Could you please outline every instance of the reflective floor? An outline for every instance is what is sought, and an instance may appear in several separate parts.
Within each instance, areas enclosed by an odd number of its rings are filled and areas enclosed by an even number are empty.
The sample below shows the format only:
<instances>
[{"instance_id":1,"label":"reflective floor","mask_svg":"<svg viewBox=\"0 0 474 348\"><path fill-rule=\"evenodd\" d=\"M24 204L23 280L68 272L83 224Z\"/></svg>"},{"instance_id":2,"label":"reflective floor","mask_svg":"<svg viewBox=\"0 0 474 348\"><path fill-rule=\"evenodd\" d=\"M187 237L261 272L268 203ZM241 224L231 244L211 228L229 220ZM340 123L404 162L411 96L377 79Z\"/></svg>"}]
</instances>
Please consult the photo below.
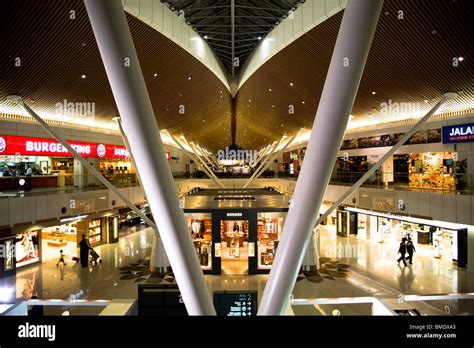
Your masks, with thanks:
<instances>
[{"instance_id":1,"label":"reflective floor","mask_svg":"<svg viewBox=\"0 0 474 348\"><path fill-rule=\"evenodd\" d=\"M324 298L331 297L380 296L391 297L386 301L394 308L416 308L424 314L446 314L446 302L438 305L419 303L401 303L396 299L401 293L426 294L474 291L474 275L468 273L463 269L458 269L442 259L433 259L429 254L421 251L415 255L413 266L399 267L395 261L397 248L390 244L381 244L355 238L340 238L329 228L321 231L321 268L318 275L299 275L293 294L295 298ZM18 271L16 278L5 279L1 282L14 286L17 299L28 299L34 295L46 299L66 299L71 298L92 299L137 298L137 283L146 281L147 275L136 275L139 261L149 258L153 233L150 228L134 227L115 244L107 244L93 248L102 256L103 263L84 268L67 259L67 266L56 266L56 260L47 261ZM210 292L221 290L258 290L260 300L268 275L247 275L223 274L205 276ZM338 306L292 306L293 313L300 315L364 315L371 314L368 305L340 305ZM341 257L329 254L339 245L349 245L358 245L359 254L354 257ZM470 312L474 311L472 302L461 306L453 301L448 304L450 314ZM125 271L118 267L128 267ZM174 281L169 277L166 281Z\"/></svg>"}]
</instances>

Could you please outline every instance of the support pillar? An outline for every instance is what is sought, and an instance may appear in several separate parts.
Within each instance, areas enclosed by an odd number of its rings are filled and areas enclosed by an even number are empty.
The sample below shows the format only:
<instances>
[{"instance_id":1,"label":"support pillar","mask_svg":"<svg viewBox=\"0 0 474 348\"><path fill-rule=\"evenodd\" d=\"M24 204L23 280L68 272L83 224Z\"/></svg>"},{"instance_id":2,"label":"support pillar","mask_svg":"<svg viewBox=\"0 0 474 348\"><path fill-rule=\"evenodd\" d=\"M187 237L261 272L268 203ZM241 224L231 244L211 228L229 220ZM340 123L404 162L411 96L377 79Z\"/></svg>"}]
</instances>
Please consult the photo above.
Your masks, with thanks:
<instances>
[{"instance_id":1,"label":"support pillar","mask_svg":"<svg viewBox=\"0 0 474 348\"><path fill-rule=\"evenodd\" d=\"M319 261L320 255L320 233L319 229L314 229L313 231L304 256L302 264L302 271L307 272L314 272L320 269L320 265Z\"/></svg>"},{"instance_id":2,"label":"support pillar","mask_svg":"<svg viewBox=\"0 0 474 348\"><path fill-rule=\"evenodd\" d=\"M121 1L113 0L84 0L93 30L122 122L123 127L128 140L149 201L150 208L154 216L184 302L189 315L216 315L211 298L200 266L197 259L193 243L187 228L184 214L180 207L173 178L166 159L164 148L156 120L122 5Z\"/></svg>"},{"instance_id":3,"label":"support pillar","mask_svg":"<svg viewBox=\"0 0 474 348\"><path fill-rule=\"evenodd\" d=\"M333 163L337 155L353 105L382 7L383 0L350 0L346 7L331 61L307 148L305 159L296 186L279 245L269 279L266 285L258 313L260 315L280 315L284 313L297 278L306 247L310 238L323 197L330 178Z\"/></svg>"},{"instance_id":4,"label":"support pillar","mask_svg":"<svg viewBox=\"0 0 474 348\"><path fill-rule=\"evenodd\" d=\"M170 267L169 260L166 254L163 243L158 231L155 227L152 243L152 247L150 257L150 271L158 273L165 273L170 271ZM117 123L120 132L124 143L128 152L129 152L131 161L136 170L137 179L140 185L143 186L139 173L137 169L135 161L131 151L129 143L126 135L123 129L120 117L114 117L114 119Z\"/></svg>"}]
</instances>

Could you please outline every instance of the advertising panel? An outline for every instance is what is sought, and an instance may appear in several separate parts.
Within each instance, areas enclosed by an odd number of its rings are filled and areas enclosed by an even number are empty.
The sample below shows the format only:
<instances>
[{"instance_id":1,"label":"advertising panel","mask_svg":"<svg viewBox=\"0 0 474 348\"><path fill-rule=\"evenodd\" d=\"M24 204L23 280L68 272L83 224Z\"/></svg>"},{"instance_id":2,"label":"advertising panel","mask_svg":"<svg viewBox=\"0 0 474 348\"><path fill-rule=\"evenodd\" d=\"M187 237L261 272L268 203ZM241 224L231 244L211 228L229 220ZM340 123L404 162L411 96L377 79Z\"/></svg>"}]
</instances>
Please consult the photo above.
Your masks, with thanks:
<instances>
[{"instance_id":1,"label":"advertising panel","mask_svg":"<svg viewBox=\"0 0 474 348\"><path fill-rule=\"evenodd\" d=\"M68 150L61 144L54 139L11 136L0 136L0 155L13 155L17 154L21 155L48 156L72 157ZM106 144L74 141L66 141L83 157L116 158L129 158L129 154L125 146L113 145Z\"/></svg>"},{"instance_id":2,"label":"advertising panel","mask_svg":"<svg viewBox=\"0 0 474 348\"><path fill-rule=\"evenodd\" d=\"M453 143L457 143L474 142L474 122L469 124L464 124L448 126L442 126L442 140L443 144Z\"/></svg>"}]
</instances>

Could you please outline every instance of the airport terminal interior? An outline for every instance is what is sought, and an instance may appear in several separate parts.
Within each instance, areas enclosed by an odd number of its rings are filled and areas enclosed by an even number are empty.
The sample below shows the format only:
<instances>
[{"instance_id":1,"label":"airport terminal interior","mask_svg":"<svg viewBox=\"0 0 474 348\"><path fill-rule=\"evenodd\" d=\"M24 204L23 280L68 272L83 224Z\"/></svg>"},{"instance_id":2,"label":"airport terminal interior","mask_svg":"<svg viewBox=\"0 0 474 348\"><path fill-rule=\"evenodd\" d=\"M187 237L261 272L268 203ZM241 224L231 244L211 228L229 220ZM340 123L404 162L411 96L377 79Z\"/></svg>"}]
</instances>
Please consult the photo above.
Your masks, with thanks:
<instances>
[{"instance_id":1,"label":"airport terminal interior","mask_svg":"<svg viewBox=\"0 0 474 348\"><path fill-rule=\"evenodd\" d=\"M0 77L0 315L88 316L196 315L375 316L459 316L474 315L474 109L471 0L194 0L2 0Z\"/></svg>"}]
</instances>

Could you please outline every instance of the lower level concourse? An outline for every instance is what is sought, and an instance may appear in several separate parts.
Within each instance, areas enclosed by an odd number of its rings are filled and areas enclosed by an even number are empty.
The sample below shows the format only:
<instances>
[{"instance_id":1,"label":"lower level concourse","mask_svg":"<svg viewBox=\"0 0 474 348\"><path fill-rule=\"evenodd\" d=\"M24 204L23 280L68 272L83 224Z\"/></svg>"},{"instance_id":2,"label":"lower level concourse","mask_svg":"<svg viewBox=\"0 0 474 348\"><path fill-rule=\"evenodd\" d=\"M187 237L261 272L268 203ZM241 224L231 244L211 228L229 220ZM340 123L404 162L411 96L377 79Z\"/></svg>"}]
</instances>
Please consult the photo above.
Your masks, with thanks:
<instances>
[{"instance_id":1,"label":"lower level concourse","mask_svg":"<svg viewBox=\"0 0 474 348\"><path fill-rule=\"evenodd\" d=\"M463 268L456 267L450 259L433 257L433 247L417 244L412 264L397 263L398 241L380 242L356 236L338 236L335 224L329 223L319 227L320 253L318 271L300 272L293 291L293 299L349 298L371 296L383 299L387 306L397 313L413 313L427 315L474 314L474 304L472 300L400 301L406 295L448 294L472 292L474 286L474 275ZM205 279L210 293L224 290L257 291L259 303L272 266L271 258L277 247L286 212L256 213L265 206L265 201L286 200L283 196L275 195L256 196L256 201L241 201L236 204L240 206L236 211L229 192L219 192L219 196L229 198L211 202L209 197L216 197L217 189L186 196L184 206L190 232L195 242L197 256L205 275ZM154 230L139 223L134 225L121 224L118 242L94 245L94 249L100 256L100 261L84 268L72 259L80 253L73 249L65 251L65 265L51 258L18 269L16 275L2 280L13 291L17 301L32 299L33 295L41 299L58 300L77 299L86 300L137 299L137 284L177 284L172 273L150 273L149 266ZM287 308L287 315L372 315L370 304L354 304L341 302L336 304L293 304ZM101 311L95 307L69 306L45 306L45 314L60 315L67 311L69 315L97 314ZM208 212L195 212L204 204L208 205ZM258 192L262 194L262 190L247 191L249 197Z\"/></svg>"}]
</instances>

